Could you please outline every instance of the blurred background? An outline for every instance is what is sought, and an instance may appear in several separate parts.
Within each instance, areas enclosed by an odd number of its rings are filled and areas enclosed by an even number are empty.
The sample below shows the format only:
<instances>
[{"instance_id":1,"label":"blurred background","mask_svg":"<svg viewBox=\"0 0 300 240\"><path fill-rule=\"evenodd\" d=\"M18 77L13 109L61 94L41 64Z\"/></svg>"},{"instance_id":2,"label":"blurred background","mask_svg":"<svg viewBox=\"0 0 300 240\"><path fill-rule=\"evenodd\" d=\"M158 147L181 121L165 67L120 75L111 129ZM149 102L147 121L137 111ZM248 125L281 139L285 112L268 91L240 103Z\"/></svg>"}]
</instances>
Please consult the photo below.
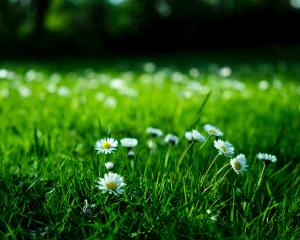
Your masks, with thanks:
<instances>
[{"instance_id":1,"label":"blurred background","mask_svg":"<svg viewBox=\"0 0 300 240\"><path fill-rule=\"evenodd\" d=\"M0 54L4 56L11 55L15 56L30 55L71 55L78 54L95 55L105 53L156 53L178 51L187 51L215 49L241 48L275 46L297 46L300 42L300 33L299 29L300 17L300 0L0 0Z\"/></svg>"}]
</instances>

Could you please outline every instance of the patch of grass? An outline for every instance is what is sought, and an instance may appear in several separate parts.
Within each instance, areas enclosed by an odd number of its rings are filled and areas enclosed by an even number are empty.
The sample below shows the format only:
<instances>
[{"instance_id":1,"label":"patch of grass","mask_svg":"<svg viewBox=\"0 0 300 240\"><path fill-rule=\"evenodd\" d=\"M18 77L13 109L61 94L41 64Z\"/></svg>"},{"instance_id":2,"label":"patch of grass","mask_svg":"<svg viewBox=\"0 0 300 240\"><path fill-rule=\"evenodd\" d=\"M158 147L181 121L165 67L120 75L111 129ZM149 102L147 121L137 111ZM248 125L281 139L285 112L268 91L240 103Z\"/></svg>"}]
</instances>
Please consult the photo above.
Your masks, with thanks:
<instances>
[{"instance_id":1,"label":"patch of grass","mask_svg":"<svg viewBox=\"0 0 300 240\"><path fill-rule=\"evenodd\" d=\"M300 106L299 63L290 62L262 63L234 63L228 68L217 64L201 62L194 64L169 65L165 63L123 62L107 65L94 63L88 67L69 64L63 67L54 63L3 63L0 72L0 204L2 211L0 215L0 239L67 239L222 239L226 238L243 239L296 239L300 237L299 221L300 149ZM202 127L207 122L220 128L225 133L223 138L235 146L235 157L239 152L246 155L249 167L247 172L238 175L232 170L227 157L219 156L208 172L209 165L218 153L213 144L214 138L210 137L204 145L196 143L188 149L189 143L184 138L184 132L195 128L208 138ZM118 139L125 137L135 137L139 141L133 161L127 158L127 150L119 145L116 152L109 155L96 154L94 147L96 141L109 136ZM108 160L114 163L113 171L123 176L127 185L123 195L115 196L102 193L96 186L96 181L107 172L104 165ZM163 132L176 134L180 139L179 144L174 146L164 143L163 138L151 138L145 131L150 126L161 128ZM263 173L264 163L256 158L257 152L267 152L278 156L278 162L266 165ZM148 149L149 139L155 142L156 149ZM90 204L88 212L83 210L86 201Z\"/></svg>"}]
</instances>

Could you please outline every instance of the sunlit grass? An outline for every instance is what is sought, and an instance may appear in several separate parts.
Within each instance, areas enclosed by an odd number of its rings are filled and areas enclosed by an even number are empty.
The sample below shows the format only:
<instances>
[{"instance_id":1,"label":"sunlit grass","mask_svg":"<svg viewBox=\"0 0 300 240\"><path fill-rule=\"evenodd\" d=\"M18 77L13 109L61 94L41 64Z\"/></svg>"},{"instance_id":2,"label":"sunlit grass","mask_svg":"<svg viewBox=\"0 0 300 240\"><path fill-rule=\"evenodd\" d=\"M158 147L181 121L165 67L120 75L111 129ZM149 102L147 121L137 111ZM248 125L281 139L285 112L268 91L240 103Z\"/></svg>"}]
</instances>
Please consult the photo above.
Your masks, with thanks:
<instances>
[{"instance_id":1,"label":"sunlit grass","mask_svg":"<svg viewBox=\"0 0 300 240\"><path fill-rule=\"evenodd\" d=\"M126 62L107 65L95 64L89 67L67 64L63 67L59 64L2 64L0 72L0 167L1 238L30 239L51 238L150 239L169 238L204 239L234 237L257 239L289 239L299 237L299 208L300 104L299 63L272 63L219 65L210 63L196 65L182 64L178 66L163 64ZM242 174L237 174L230 165L230 157L220 156L214 146L215 137L209 137L202 127L207 123L215 125L225 134L222 138L234 145L235 155L245 154L249 167ZM104 166L109 160L114 164L112 171L121 175L126 183L124 194L115 196L104 193L96 187L96 181L108 171ZM128 150L119 145L114 153L103 155L94 149L96 141L107 136L119 140L126 137L139 139L132 158L128 157ZM206 141L191 143L184 138L185 131L196 129L206 137ZM278 162L266 165L255 156L259 151L277 155ZM165 135L160 137L152 137L145 132L149 126L161 129ZM178 145L166 144L164 137L169 133L179 137Z\"/></svg>"}]
</instances>

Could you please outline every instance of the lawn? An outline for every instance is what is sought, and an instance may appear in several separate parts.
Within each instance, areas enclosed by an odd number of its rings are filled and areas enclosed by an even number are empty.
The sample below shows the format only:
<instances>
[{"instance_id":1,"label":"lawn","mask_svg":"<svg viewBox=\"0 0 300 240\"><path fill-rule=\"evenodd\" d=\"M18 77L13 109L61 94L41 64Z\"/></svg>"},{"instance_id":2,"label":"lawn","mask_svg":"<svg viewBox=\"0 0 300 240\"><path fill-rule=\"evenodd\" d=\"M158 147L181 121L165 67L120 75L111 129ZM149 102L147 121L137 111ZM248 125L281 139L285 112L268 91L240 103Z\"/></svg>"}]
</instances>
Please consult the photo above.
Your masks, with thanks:
<instances>
[{"instance_id":1,"label":"lawn","mask_svg":"<svg viewBox=\"0 0 300 240\"><path fill-rule=\"evenodd\" d=\"M0 203L0 239L296 239L300 238L300 160L300 63L292 61L227 61L198 60L183 61L150 59L145 60L91 61L50 61L46 62L0 61ZM123 194L110 194L99 189L97 181L110 171L120 174L126 184ZM95 147L96 141L109 137L118 140L118 147L110 154L97 153ZM240 154L245 154L248 168L238 174L229 162ZM233 144L234 154L224 154L214 146L218 138ZM128 156L127 149L121 145L120 138L137 138L139 144L132 148L134 155ZM205 137L205 141L187 141L184 132L196 129ZM210 136L203 128L207 123L220 129L225 135L218 137ZM263 161L257 157L257 153L268 153L277 156L277 162ZM149 126L163 131L163 136L154 137L145 131ZM178 135L178 144L166 143L165 136L169 133ZM105 168L107 161L115 164L111 170Z\"/></svg>"}]
</instances>

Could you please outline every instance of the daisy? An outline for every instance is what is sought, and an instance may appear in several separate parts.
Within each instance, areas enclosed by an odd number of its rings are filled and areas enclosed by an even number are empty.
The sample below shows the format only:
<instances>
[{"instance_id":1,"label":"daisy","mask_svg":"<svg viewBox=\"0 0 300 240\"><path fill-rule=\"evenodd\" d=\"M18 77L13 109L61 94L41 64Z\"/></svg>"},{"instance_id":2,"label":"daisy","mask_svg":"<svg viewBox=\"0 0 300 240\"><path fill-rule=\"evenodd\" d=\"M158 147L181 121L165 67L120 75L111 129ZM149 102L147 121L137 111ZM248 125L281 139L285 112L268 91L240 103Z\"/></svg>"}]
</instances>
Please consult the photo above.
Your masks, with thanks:
<instances>
[{"instance_id":1,"label":"daisy","mask_svg":"<svg viewBox=\"0 0 300 240\"><path fill-rule=\"evenodd\" d=\"M95 147L96 151L97 149L97 154L102 153L106 154L111 153L115 150L118 145L118 141L112 138L104 138L102 139L97 141Z\"/></svg>"},{"instance_id":2,"label":"daisy","mask_svg":"<svg viewBox=\"0 0 300 240\"><path fill-rule=\"evenodd\" d=\"M223 132L219 129L209 124L207 124L204 126L204 130L211 136L214 136L219 137L223 136Z\"/></svg>"},{"instance_id":3,"label":"daisy","mask_svg":"<svg viewBox=\"0 0 300 240\"><path fill-rule=\"evenodd\" d=\"M104 101L104 105L108 108L115 108L117 105L117 101L114 97L110 96L106 97Z\"/></svg>"},{"instance_id":4,"label":"daisy","mask_svg":"<svg viewBox=\"0 0 300 240\"><path fill-rule=\"evenodd\" d=\"M189 131L185 133L185 138L189 141L191 142L194 141L204 142L205 141L205 137L199 132L196 130L191 130L193 131Z\"/></svg>"},{"instance_id":5,"label":"daisy","mask_svg":"<svg viewBox=\"0 0 300 240\"><path fill-rule=\"evenodd\" d=\"M167 134L164 140L165 142L173 145L177 145L179 141L179 138L176 136L172 134Z\"/></svg>"},{"instance_id":6,"label":"daisy","mask_svg":"<svg viewBox=\"0 0 300 240\"><path fill-rule=\"evenodd\" d=\"M233 169L237 174L241 173L248 170L246 168L248 167L247 162L247 160L244 154L239 154L238 156L230 160L230 163Z\"/></svg>"},{"instance_id":7,"label":"daisy","mask_svg":"<svg viewBox=\"0 0 300 240\"><path fill-rule=\"evenodd\" d=\"M57 90L57 94L60 96L66 97L70 95L71 94L71 90L67 87L65 86L61 86L63 87L59 87Z\"/></svg>"},{"instance_id":8,"label":"daisy","mask_svg":"<svg viewBox=\"0 0 300 240\"><path fill-rule=\"evenodd\" d=\"M214 147L218 150L220 155L224 154L222 155L229 157L227 156L232 156L234 153L234 148L231 143L218 139L220 140L215 140L214 143Z\"/></svg>"},{"instance_id":9,"label":"daisy","mask_svg":"<svg viewBox=\"0 0 300 240\"><path fill-rule=\"evenodd\" d=\"M269 82L265 80L263 80L259 82L258 87L260 90L267 90L269 87Z\"/></svg>"},{"instance_id":10,"label":"daisy","mask_svg":"<svg viewBox=\"0 0 300 240\"><path fill-rule=\"evenodd\" d=\"M20 95L21 95L21 97L25 98L29 97L32 93L31 89L25 86L21 86L18 90Z\"/></svg>"},{"instance_id":11,"label":"daisy","mask_svg":"<svg viewBox=\"0 0 300 240\"><path fill-rule=\"evenodd\" d=\"M107 162L106 161L105 166L107 170L111 170L114 166L115 165L111 162Z\"/></svg>"},{"instance_id":12,"label":"daisy","mask_svg":"<svg viewBox=\"0 0 300 240\"><path fill-rule=\"evenodd\" d=\"M155 64L151 62L148 62L144 64L143 68L145 72L149 73L153 73L156 69L156 65Z\"/></svg>"},{"instance_id":13,"label":"daisy","mask_svg":"<svg viewBox=\"0 0 300 240\"><path fill-rule=\"evenodd\" d=\"M265 153L258 153L257 156L258 159L261 160L265 161L266 162L273 163L277 161L277 157L274 155L269 154Z\"/></svg>"},{"instance_id":14,"label":"daisy","mask_svg":"<svg viewBox=\"0 0 300 240\"><path fill-rule=\"evenodd\" d=\"M224 67L219 70L219 74L220 76L225 78L230 76L232 73L232 71L230 67L226 66Z\"/></svg>"},{"instance_id":15,"label":"daisy","mask_svg":"<svg viewBox=\"0 0 300 240\"><path fill-rule=\"evenodd\" d=\"M122 146L130 149L130 148L134 147L138 144L138 140L134 138L124 138L120 140Z\"/></svg>"},{"instance_id":16,"label":"daisy","mask_svg":"<svg viewBox=\"0 0 300 240\"><path fill-rule=\"evenodd\" d=\"M96 182L98 183L97 187L101 190L102 190L102 193L105 193L114 194L115 196L119 194L123 194L124 192L124 191L123 187L126 186L123 177L115 173L110 172L106 174L105 173L104 178L98 178L100 179Z\"/></svg>"},{"instance_id":17,"label":"daisy","mask_svg":"<svg viewBox=\"0 0 300 240\"><path fill-rule=\"evenodd\" d=\"M163 135L163 132L159 129L151 127L148 127L146 130L147 134L148 134L154 137L159 137Z\"/></svg>"}]
</instances>

